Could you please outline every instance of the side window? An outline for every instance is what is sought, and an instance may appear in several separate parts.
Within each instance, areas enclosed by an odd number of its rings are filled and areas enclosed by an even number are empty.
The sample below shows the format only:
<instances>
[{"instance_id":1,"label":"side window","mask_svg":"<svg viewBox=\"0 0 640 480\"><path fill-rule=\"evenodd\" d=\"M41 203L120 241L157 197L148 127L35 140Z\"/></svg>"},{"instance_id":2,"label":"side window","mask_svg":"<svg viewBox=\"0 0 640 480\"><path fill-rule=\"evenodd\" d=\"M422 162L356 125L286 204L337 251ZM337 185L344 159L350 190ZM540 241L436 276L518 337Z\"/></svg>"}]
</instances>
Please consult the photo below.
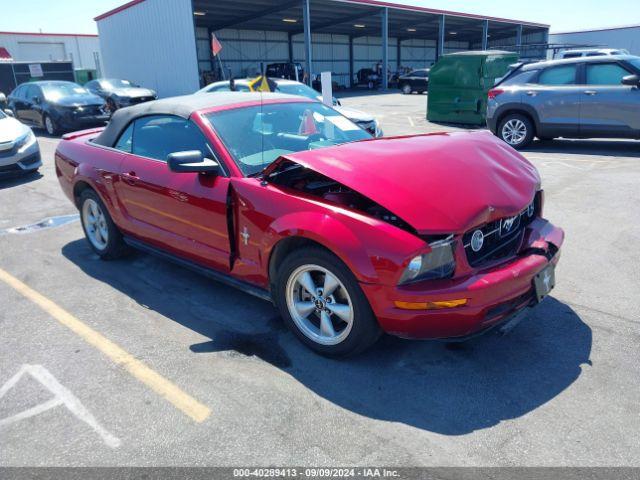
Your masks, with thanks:
<instances>
[{"instance_id":1,"label":"side window","mask_svg":"<svg viewBox=\"0 0 640 480\"><path fill-rule=\"evenodd\" d=\"M27 88L23 85L18 87L17 87L12 94L12 96L18 99L22 99L26 98L24 96L26 89Z\"/></svg>"},{"instance_id":2,"label":"side window","mask_svg":"<svg viewBox=\"0 0 640 480\"><path fill-rule=\"evenodd\" d=\"M566 65L548 68L541 73L539 79L538 83L544 85L571 85L576 83L576 77L577 65Z\"/></svg>"},{"instance_id":3,"label":"side window","mask_svg":"<svg viewBox=\"0 0 640 480\"><path fill-rule=\"evenodd\" d=\"M31 101L36 97L40 98L41 97L39 88L37 86L33 85L28 85L27 87L25 96L28 101Z\"/></svg>"},{"instance_id":4,"label":"side window","mask_svg":"<svg viewBox=\"0 0 640 480\"><path fill-rule=\"evenodd\" d=\"M199 150L206 156L212 157L212 151L200 129L193 122L178 117L164 116L151 116L139 119L135 121L133 132L133 154L162 161L166 161L169 154L182 151Z\"/></svg>"},{"instance_id":5,"label":"side window","mask_svg":"<svg viewBox=\"0 0 640 480\"><path fill-rule=\"evenodd\" d=\"M511 85L515 85L526 84L531 83L534 77L538 74L539 70L530 70L528 71L518 72L503 82L502 85L506 86Z\"/></svg>"},{"instance_id":6,"label":"side window","mask_svg":"<svg viewBox=\"0 0 640 480\"><path fill-rule=\"evenodd\" d=\"M122 134L116 143L114 147L116 149L128 153L132 153L133 136L134 126L133 121Z\"/></svg>"},{"instance_id":7,"label":"side window","mask_svg":"<svg viewBox=\"0 0 640 480\"><path fill-rule=\"evenodd\" d=\"M603 63L601 64L586 64L586 83L590 85L614 85L618 86L621 85L622 79L631 74L621 66L615 63Z\"/></svg>"}]
</instances>

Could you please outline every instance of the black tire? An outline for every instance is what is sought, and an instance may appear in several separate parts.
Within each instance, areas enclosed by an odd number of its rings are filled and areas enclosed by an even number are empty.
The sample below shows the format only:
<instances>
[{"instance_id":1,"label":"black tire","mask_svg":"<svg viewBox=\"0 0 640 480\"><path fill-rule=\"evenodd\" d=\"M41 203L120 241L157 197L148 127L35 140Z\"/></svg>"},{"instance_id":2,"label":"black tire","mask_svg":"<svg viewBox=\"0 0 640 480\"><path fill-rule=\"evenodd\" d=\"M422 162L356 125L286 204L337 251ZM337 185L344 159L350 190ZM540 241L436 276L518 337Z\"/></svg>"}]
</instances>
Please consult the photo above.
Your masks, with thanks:
<instances>
[{"instance_id":1,"label":"black tire","mask_svg":"<svg viewBox=\"0 0 640 480\"><path fill-rule=\"evenodd\" d=\"M402 92L404 95L408 95L412 94L412 86L411 88L410 84L404 84L400 87L402 91Z\"/></svg>"},{"instance_id":2,"label":"black tire","mask_svg":"<svg viewBox=\"0 0 640 480\"><path fill-rule=\"evenodd\" d=\"M130 253L130 249L124 241L121 233L113 221L108 210L96 192L90 189L86 189L80 194L79 204L80 216L85 237L91 249L103 260L113 260L118 259ZM90 239L83 213L84 204L88 200L93 200L99 206L105 217L108 234L108 239L105 247L101 249L94 245Z\"/></svg>"},{"instance_id":3,"label":"black tire","mask_svg":"<svg viewBox=\"0 0 640 480\"><path fill-rule=\"evenodd\" d=\"M527 147L532 141L535 135L535 128L528 116L516 113L509 113L500 122L497 132L498 137L517 150ZM524 129L522 137L518 137L518 141L514 141L514 137L509 135L510 126L515 124L516 125L522 125Z\"/></svg>"},{"instance_id":4,"label":"black tire","mask_svg":"<svg viewBox=\"0 0 640 480\"><path fill-rule=\"evenodd\" d=\"M42 118L45 131L50 135L55 136L59 135L60 131L59 127L58 126L54 120L48 114L44 114L43 119ZM50 128L48 125L47 119L50 123Z\"/></svg>"},{"instance_id":5,"label":"black tire","mask_svg":"<svg viewBox=\"0 0 640 480\"><path fill-rule=\"evenodd\" d=\"M341 358L358 354L371 347L381 337L382 331L367 299L354 275L344 263L333 254L319 247L313 247L295 250L286 257L277 271L276 286L276 302L281 314L287 325L299 339L303 343L316 352L324 356L334 358ZM353 308L353 321L351 330L341 342L334 345L324 345L313 340L302 332L293 319L287 304L287 284L290 278L298 268L305 265L316 265L328 270L343 284L349 295Z\"/></svg>"}]
</instances>

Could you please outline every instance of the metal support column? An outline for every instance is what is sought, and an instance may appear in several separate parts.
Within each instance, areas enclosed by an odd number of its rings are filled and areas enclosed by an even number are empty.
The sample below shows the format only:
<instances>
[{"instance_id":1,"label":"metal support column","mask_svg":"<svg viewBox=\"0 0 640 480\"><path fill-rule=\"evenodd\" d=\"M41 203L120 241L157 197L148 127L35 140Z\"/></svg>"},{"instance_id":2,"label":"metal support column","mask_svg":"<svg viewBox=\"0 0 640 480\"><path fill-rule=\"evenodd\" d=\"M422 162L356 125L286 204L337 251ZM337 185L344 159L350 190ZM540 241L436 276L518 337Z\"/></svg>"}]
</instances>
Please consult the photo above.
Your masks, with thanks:
<instances>
[{"instance_id":1,"label":"metal support column","mask_svg":"<svg viewBox=\"0 0 640 480\"><path fill-rule=\"evenodd\" d=\"M402 40L401 38L397 38L397 51L396 55L397 63L397 67L396 69L399 74L400 71L402 66L401 61L401 48Z\"/></svg>"},{"instance_id":2,"label":"metal support column","mask_svg":"<svg viewBox=\"0 0 640 480\"><path fill-rule=\"evenodd\" d=\"M353 44L354 37L350 35L349 38L349 72L350 76L349 87L353 87L354 85L354 42Z\"/></svg>"},{"instance_id":3,"label":"metal support column","mask_svg":"<svg viewBox=\"0 0 640 480\"><path fill-rule=\"evenodd\" d=\"M444 14L439 17L438 34L437 48L436 57L436 61L444 55L445 49L445 38L446 36L445 31L446 23Z\"/></svg>"},{"instance_id":4,"label":"metal support column","mask_svg":"<svg viewBox=\"0 0 640 480\"><path fill-rule=\"evenodd\" d=\"M289 32L288 37L288 59L290 63L294 63L293 43L293 34Z\"/></svg>"},{"instance_id":5,"label":"metal support column","mask_svg":"<svg viewBox=\"0 0 640 480\"><path fill-rule=\"evenodd\" d=\"M480 48L484 51L488 50L489 27L489 20L484 20L483 23L482 44L482 48Z\"/></svg>"},{"instance_id":6,"label":"metal support column","mask_svg":"<svg viewBox=\"0 0 640 480\"><path fill-rule=\"evenodd\" d=\"M305 49L306 71L307 79L307 83L310 87L312 84L312 43L311 30L310 7L310 0L302 0L303 4L303 17L304 29Z\"/></svg>"},{"instance_id":7,"label":"metal support column","mask_svg":"<svg viewBox=\"0 0 640 480\"><path fill-rule=\"evenodd\" d=\"M523 29L523 25L521 24L517 26L516 37L516 42L517 54L521 54L522 45Z\"/></svg>"},{"instance_id":8,"label":"metal support column","mask_svg":"<svg viewBox=\"0 0 640 480\"><path fill-rule=\"evenodd\" d=\"M389 37L388 24L388 7L384 7L381 12L382 22L382 86L383 90L387 90L389 77L388 64Z\"/></svg>"}]
</instances>

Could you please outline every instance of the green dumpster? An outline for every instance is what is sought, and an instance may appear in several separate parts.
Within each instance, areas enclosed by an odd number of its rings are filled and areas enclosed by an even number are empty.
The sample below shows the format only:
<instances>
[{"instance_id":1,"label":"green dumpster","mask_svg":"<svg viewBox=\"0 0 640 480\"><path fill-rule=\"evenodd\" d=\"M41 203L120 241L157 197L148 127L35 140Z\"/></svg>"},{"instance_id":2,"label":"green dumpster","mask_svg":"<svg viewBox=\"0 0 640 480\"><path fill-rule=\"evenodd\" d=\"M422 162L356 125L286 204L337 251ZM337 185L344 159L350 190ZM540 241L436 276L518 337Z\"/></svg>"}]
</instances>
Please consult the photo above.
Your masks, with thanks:
<instances>
[{"instance_id":1,"label":"green dumpster","mask_svg":"<svg viewBox=\"0 0 640 480\"><path fill-rule=\"evenodd\" d=\"M74 74L76 83L83 85L96 78L97 78L97 74L96 70L92 69L75 69Z\"/></svg>"},{"instance_id":2,"label":"green dumpster","mask_svg":"<svg viewBox=\"0 0 640 480\"><path fill-rule=\"evenodd\" d=\"M488 91L495 85L497 80L506 75L511 65L517 62L518 57L517 53L502 51L470 51L444 55L430 70L427 116L428 121L480 125L485 125L487 98Z\"/></svg>"}]
</instances>

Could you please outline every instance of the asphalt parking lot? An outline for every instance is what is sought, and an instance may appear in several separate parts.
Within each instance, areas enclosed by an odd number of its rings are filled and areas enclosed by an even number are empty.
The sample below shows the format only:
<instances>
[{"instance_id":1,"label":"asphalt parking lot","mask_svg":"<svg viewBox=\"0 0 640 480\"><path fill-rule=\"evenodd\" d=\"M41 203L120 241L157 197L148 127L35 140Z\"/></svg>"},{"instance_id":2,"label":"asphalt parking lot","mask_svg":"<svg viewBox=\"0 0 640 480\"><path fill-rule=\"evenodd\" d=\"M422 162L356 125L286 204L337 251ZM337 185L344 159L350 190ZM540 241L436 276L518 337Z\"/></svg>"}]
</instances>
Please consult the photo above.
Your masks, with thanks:
<instances>
[{"instance_id":1,"label":"asphalt parking lot","mask_svg":"<svg viewBox=\"0 0 640 480\"><path fill-rule=\"evenodd\" d=\"M52 156L59 140L39 134L44 164L40 175L0 181L0 466L182 466L309 465L342 466L640 466L640 248L640 142L610 141L573 141L537 142L524 153L540 170L546 192L546 216L566 230L567 238L557 276L558 288L507 337L491 334L462 345L409 341L386 337L367 354L345 361L326 360L308 351L286 330L272 305L142 253L117 262L103 263L87 247L73 208L58 187ZM342 104L377 114L387 135L433 132L454 128L428 124L424 118L426 95L349 95ZM52 216L66 220L62 225L36 225Z\"/></svg>"}]
</instances>

